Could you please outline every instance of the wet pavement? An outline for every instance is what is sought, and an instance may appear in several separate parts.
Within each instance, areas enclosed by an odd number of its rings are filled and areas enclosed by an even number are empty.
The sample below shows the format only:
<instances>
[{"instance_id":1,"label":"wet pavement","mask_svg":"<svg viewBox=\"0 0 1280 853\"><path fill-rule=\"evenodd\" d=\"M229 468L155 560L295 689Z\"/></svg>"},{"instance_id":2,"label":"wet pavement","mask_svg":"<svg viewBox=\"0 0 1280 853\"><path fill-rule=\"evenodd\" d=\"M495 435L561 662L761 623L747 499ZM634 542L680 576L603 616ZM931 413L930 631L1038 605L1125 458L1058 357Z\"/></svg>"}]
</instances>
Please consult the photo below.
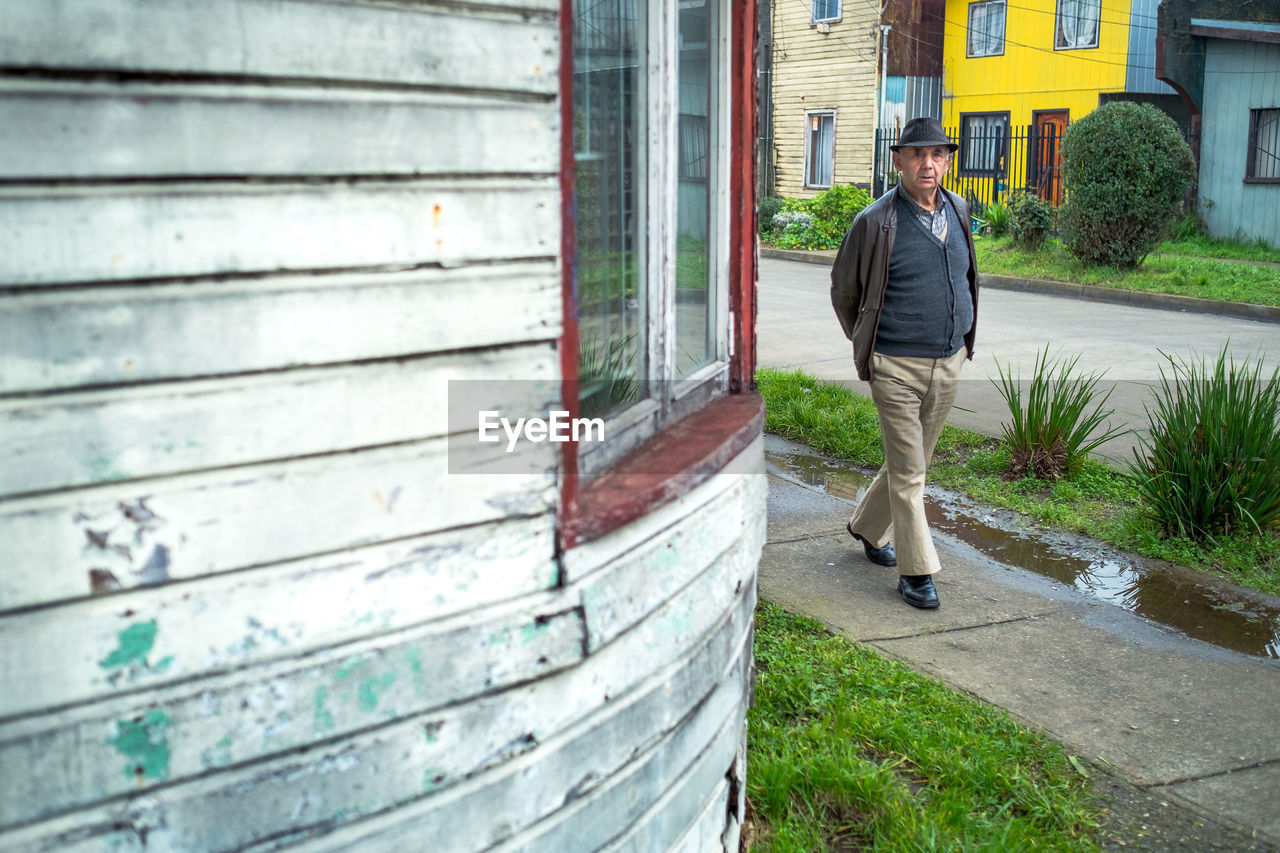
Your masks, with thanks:
<instances>
[{"instance_id":1,"label":"wet pavement","mask_svg":"<svg viewBox=\"0 0 1280 853\"><path fill-rule=\"evenodd\" d=\"M1280 658L1280 603L1232 585L1219 583L1181 568L1121 553L1087 537L1042 531L1028 526L1021 516L1010 511L980 506L960 494L931 487L926 495L926 511L932 528L963 541L983 554L1010 567L1033 571L1090 597L1118 607L1202 641L1246 654L1275 659ZM771 437L766 461L774 468L833 495L857 502L874 474L825 458L806 447Z\"/></svg>"}]
</instances>

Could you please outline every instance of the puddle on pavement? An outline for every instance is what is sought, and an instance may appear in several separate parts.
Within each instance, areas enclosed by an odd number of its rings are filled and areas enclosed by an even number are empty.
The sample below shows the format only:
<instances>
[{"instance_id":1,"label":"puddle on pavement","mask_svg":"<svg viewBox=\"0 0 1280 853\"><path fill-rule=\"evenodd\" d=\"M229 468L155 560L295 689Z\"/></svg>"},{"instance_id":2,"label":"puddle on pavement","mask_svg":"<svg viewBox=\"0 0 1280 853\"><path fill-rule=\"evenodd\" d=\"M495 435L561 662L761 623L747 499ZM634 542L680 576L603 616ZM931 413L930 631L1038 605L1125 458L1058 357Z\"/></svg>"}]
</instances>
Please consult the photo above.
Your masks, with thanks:
<instances>
[{"instance_id":1,"label":"puddle on pavement","mask_svg":"<svg viewBox=\"0 0 1280 853\"><path fill-rule=\"evenodd\" d=\"M1011 529L1013 514L1001 510L990 514L957 496L939 497L936 493L926 497L926 509L931 525L1003 563L1037 572L1067 586L1214 645L1261 657L1280 658L1280 610L1206 586L1172 571L1148 567L1136 568L1122 558L1064 535ZM871 480L861 472L808 453L765 451L768 462L800 480L842 498L858 501Z\"/></svg>"}]
</instances>

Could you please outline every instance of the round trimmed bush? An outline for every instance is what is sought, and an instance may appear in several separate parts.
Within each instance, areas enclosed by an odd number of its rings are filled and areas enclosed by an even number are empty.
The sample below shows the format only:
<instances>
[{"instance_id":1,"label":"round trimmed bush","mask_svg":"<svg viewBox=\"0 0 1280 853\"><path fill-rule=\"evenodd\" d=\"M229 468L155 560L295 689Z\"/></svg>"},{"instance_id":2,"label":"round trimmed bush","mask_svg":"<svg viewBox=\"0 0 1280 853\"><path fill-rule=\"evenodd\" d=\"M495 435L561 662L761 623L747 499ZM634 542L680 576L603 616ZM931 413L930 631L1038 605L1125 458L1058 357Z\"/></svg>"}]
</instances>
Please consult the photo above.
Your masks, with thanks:
<instances>
[{"instance_id":1,"label":"round trimmed bush","mask_svg":"<svg viewBox=\"0 0 1280 853\"><path fill-rule=\"evenodd\" d=\"M1085 263L1135 269L1156 246L1179 211L1179 205L1194 179L1194 161L1189 147L1171 118L1150 105L1127 102L1113 102L1104 105L1068 127L1062 138L1062 169L1067 201L1058 214L1058 232L1066 249Z\"/></svg>"}]
</instances>

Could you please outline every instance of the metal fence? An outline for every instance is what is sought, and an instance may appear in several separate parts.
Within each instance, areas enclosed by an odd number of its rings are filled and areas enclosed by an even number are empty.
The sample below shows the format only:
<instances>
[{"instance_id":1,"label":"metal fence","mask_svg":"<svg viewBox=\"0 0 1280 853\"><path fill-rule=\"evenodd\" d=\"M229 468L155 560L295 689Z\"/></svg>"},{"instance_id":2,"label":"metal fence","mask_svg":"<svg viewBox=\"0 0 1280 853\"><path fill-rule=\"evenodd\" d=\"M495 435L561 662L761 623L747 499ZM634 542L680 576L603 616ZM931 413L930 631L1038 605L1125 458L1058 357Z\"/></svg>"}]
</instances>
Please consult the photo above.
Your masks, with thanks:
<instances>
[{"instance_id":1,"label":"metal fence","mask_svg":"<svg viewBox=\"0 0 1280 853\"><path fill-rule=\"evenodd\" d=\"M1053 123L1010 128L996 126L979 130L963 135L953 128L947 130L949 137L960 146L943 183L946 188L966 198L976 209L997 201L1004 201L1011 192L1022 190L1037 194L1056 206L1063 201L1060 162L1060 130ZM898 182L898 174L893 167L890 146L896 143L898 132L895 128L876 131L874 193L877 197Z\"/></svg>"},{"instance_id":2,"label":"metal fence","mask_svg":"<svg viewBox=\"0 0 1280 853\"><path fill-rule=\"evenodd\" d=\"M1009 128L996 125L962 134L955 128L947 128L948 137L959 145L943 185L968 200L976 212L986 205L996 201L1005 201L1011 192L1022 191L1036 194L1058 207L1064 199L1061 171L1061 129L1055 124L1043 123ZM889 146L896 144L898 129L882 129L876 131L873 193L877 198L898 182L898 173L894 170ZM1194 151L1197 139L1187 138Z\"/></svg>"}]
</instances>

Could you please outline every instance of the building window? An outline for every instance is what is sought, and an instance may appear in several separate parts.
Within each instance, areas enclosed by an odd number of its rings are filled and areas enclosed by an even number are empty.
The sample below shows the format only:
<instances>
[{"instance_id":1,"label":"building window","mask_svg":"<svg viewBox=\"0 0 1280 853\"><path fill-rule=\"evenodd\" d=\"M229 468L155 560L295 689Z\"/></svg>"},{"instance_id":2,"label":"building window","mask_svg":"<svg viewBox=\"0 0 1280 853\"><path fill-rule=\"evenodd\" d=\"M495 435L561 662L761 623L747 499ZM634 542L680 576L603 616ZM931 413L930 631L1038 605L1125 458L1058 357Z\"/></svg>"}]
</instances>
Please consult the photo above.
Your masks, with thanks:
<instances>
[{"instance_id":1,"label":"building window","mask_svg":"<svg viewBox=\"0 0 1280 853\"><path fill-rule=\"evenodd\" d=\"M816 188L828 188L832 185L834 161L834 137L835 111L823 111L821 112L806 112L805 175L804 186Z\"/></svg>"},{"instance_id":2,"label":"building window","mask_svg":"<svg viewBox=\"0 0 1280 853\"><path fill-rule=\"evenodd\" d=\"M1280 182L1280 108L1251 109L1246 177L1246 181L1257 182Z\"/></svg>"},{"instance_id":3,"label":"building window","mask_svg":"<svg viewBox=\"0 0 1280 853\"><path fill-rule=\"evenodd\" d=\"M960 173L970 175L995 175L1004 173L1009 121L1009 112L997 113L979 113L961 114Z\"/></svg>"},{"instance_id":4,"label":"building window","mask_svg":"<svg viewBox=\"0 0 1280 853\"><path fill-rule=\"evenodd\" d=\"M811 23L830 22L840 21L841 17L841 0L812 0L811 13Z\"/></svg>"},{"instance_id":5,"label":"building window","mask_svg":"<svg viewBox=\"0 0 1280 853\"><path fill-rule=\"evenodd\" d=\"M1004 54L1005 14L1006 9L1004 0L985 0L985 2L974 2L969 5L967 57L976 57L1000 55Z\"/></svg>"},{"instance_id":6,"label":"building window","mask_svg":"<svg viewBox=\"0 0 1280 853\"><path fill-rule=\"evenodd\" d=\"M1056 23L1055 49L1097 48L1098 44L1100 21L1100 0L1058 0Z\"/></svg>"},{"instance_id":7,"label":"building window","mask_svg":"<svg viewBox=\"0 0 1280 853\"><path fill-rule=\"evenodd\" d=\"M606 3L574 0L573 65L574 196L576 215L566 226L574 228L577 256L578 401L580 416L606 420L608 440L578 446L578 472L589 481L673 421L728 390L727 204L716 189L728 186L728 162L721 152L727 126L727 41L721 34L725 4L711 0L682 0L672 31L652 23L667 13L642 0L618 0Z\"/></svg>"}]
</instances>

